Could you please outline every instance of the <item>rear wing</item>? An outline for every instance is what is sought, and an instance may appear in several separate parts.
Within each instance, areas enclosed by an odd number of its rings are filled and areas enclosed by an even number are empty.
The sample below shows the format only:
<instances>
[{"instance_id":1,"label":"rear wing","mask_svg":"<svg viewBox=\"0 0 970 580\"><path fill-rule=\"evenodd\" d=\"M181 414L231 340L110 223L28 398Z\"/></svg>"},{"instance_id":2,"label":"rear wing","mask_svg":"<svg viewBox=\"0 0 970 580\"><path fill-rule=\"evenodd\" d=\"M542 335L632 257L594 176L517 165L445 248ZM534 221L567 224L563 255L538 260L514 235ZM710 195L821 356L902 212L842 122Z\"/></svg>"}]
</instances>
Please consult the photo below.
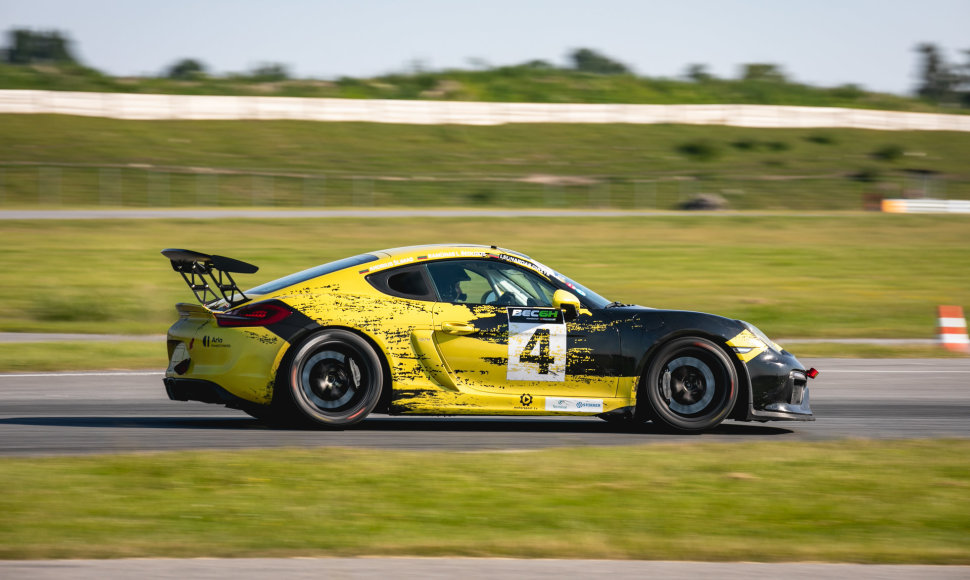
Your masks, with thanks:
<instances>
[{"instance_id":1,"label":"rear wing","mask_svg":"<svg viewBox=\"0 0 970 580\"><path fill-rule=\"evenodd\" d=\"M250 274L258 271L258 266L223 256L205 254L185 249L164 249L161 253L171 261L172 268L180 274L199 302L205 305L222 297L230 308L249 300L236 284L230 273L241 273Z\"/></svg>"}]
</instances>

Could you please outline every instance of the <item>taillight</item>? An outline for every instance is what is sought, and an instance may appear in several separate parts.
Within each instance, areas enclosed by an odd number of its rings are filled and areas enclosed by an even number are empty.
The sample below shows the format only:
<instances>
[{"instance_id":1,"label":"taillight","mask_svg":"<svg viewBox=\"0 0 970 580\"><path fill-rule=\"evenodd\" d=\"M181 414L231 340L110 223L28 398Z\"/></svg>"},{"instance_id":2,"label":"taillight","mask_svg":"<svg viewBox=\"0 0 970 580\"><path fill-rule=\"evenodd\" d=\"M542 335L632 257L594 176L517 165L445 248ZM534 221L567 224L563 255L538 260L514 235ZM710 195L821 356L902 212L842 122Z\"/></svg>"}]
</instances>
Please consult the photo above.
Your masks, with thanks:
<instances>
[{"instance_id":1,"label":"taillight","mask_svg":"<svg viewBox=\"0 0 970 580\"><path fill-rule=\"evenodd\" d=\"M241 327L266 326L281 321L291 314L291 311L280 305L271 303L254 303L226 312L214 312L219 327Z\"/></svg>"}]
</instances>

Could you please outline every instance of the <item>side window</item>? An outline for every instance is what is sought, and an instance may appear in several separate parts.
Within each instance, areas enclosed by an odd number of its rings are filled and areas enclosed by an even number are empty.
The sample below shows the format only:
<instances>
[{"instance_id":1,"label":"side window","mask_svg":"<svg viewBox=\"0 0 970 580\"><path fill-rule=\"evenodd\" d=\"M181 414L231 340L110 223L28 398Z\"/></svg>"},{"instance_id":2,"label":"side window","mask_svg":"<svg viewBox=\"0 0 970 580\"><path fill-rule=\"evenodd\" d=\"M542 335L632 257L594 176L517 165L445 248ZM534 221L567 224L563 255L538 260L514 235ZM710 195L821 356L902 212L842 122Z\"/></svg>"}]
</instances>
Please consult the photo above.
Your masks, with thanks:
<instances>
[{"instance_id":1,"label":"side window","mask_svg":"<svg viewBox=\"0 0 970 580\"><path fill-rule=\"evenodd\" d=\"M409 295L425 295L429 293L429 289L421 272L417 271L405 271L392 273L387 279L388 287L394 291Z\"/></svg>"},{"instance_id":2,"label":"side window","mask_svg":"<svg viewBox=\"0 0 970 580\"><path fill-rule=\"evenodd\" d=\"M398 297L416 300L436 301L437 297L430 286L423 264L381 272L367 276L366 279L370 284L383 293Z\"/></svg>"},{"instance_id":3,"label":"side window","mask_svg":"<svg viewBox=\"0 0 970 580\"><path fill-rule=\"evenodd\" d=\"M551 306L554 287L538 275L508 264L484 260L458 260L432 263L428 264L428 269L441 300L445 302L469 304L482 304L498 306Z\"/></svg>"},{"instance_id":4,"label":"side window","mask_svg":"<svg viewBox=\"0 0 970 580\"><path fill-rule=\"evenodd\" d=\"M491 291L492 287L487 278L482 274L478 265L475 261L443 261L428 264L428 269L441 301L445 302L467 304L482 304L482 297Z\"/></svg>"}]
</instances>

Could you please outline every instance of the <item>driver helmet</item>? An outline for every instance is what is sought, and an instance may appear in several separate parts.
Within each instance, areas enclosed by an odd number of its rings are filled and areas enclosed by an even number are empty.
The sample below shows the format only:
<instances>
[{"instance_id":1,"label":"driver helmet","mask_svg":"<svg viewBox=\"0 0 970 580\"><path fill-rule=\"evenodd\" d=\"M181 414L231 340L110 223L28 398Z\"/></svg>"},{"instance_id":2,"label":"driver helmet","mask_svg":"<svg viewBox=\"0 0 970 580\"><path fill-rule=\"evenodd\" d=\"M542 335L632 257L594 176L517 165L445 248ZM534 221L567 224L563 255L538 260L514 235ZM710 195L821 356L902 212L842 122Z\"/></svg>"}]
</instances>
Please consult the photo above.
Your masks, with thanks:
<instances>
[{"instance_id":1,"label":"driver helmet","mask_svg":"<svg viewBox=\"0 0 970 580\"><path fill-rule=\"evenodd\" d=\"M452 302L461 302L467 299L467 295L461 289L461 282L471 280L464 268L456 265L444 265L439 268L439 274L443 283L439 285L439 290L443 301Z\"/></svg>"}]
</instances>

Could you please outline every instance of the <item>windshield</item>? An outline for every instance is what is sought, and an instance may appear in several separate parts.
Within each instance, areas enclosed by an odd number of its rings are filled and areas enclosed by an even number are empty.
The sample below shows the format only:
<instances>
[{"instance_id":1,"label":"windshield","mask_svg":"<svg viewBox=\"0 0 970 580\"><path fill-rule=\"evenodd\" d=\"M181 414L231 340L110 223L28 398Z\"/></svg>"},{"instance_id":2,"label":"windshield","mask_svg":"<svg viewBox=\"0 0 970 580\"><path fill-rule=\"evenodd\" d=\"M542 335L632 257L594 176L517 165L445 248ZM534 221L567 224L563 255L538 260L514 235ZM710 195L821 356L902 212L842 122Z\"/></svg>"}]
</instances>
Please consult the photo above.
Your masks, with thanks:
<instances>
[{"instance_id":1,"label":"windshield","mask_svg":"<svg viewBox=\"0 0 970 580\"><path fill-rule=\"evenodd\" d=\"M539 266L541 271L551 278L558 281L563 284L583 302L591 306L595 309L604 308L609 305L611 301L601 296L595 292L552 269L545 266L538 262L534 263Z\"/></svg>"},{"instance_id":2,"label":"windshield","mask_svg":"<svg viewBox=\"0 0 970 580\"><path fill-rule=\"evenodd\" d=\"M254 294L259 295L271 293L290 286L304 282L310 279L351 267L377 260L377 256L369 254L362 254L356 256L332 262L289 275L247 290L245 294Z\"/></svg>"}]
</instances>

